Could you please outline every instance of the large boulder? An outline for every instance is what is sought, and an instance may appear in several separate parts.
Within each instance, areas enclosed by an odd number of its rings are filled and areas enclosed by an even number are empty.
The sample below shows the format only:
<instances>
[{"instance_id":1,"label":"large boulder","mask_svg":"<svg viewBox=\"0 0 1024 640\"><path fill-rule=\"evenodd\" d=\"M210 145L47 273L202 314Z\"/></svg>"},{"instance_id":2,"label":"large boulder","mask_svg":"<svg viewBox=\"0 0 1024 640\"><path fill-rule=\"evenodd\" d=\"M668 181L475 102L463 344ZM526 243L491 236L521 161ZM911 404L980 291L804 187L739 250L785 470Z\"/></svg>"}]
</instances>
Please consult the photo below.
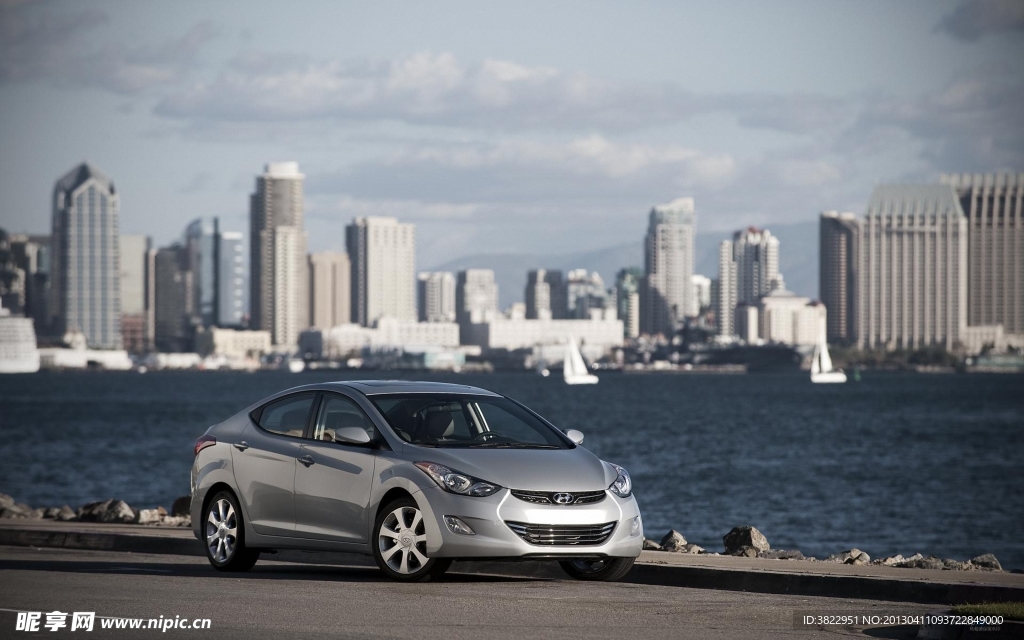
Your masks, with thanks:
<instances>
[{"instance_id":1,"label":"large boulder","mask_svg":"<svg viewBox=\"0 0 1024 640\"><path fill-rule=\"evenodd\" d=\"M14 498L6 494L0 493L0 508L7 508L16 504Z\"/></svg>"},{"instance_id":2,"label":"large boulder","mask_svg":"<svg viewBox=\"0 0 1024 640\"><path fill-rule=\"evenodd\" d=\"M921 557L920 554L916 554L913 557L895 566L903 568L928 569L935 570L941 570L947 568L943 560L935 556Z\"/></svg>"},{"instance_id":3,"label":"large boulder","mask_svg":"<svg viewBox=\"0 0 1024 640\"><path fill-rule=\"evenodd\" d=\"M63 505L60 509L55 517L56 520L61 521L73 521L77 519L77 513L67 505Z\"/></svg>"},{"instance_id":4,"label":"large boulder","mask_svg":"<svg viewBox=\"0 0 1024 640\"><path fill-rule=\"evenodd\" d=\"M660 544L652 540L645 538L643 542L643 550L662 551L663 549Z\"/></svg>"},{"instance_id":5,"label":"large boulder","mask_svg":"<svg viewBox=\"0 0 1024 640\"><path fill-rule=\"evenodd\" d=\"M769 550L770 546L767 540L763 534L755 528L751 526L742 526L733 528L728 534L723 537L726 555L741 555L736 553L744 547L750 547L754 549L755 553Z\"/></svg>"},{"instance_id":6,"label":"large boulder","mask_svg":"<svg viewBox=\"0 0 1024 640\"><path fill-rule=\"evenodd\" d=\"M181 496L172 502L171 515L177 517L188 516L190 515L191 501L191 496Z\"/></svg>"},{"instance_id":7,"label":"large boulder","mask_svg":"<svg viewBox=\"0 0 1024 640\"><path fill-rule=\"evenodd\" d=\"M970 560L971 564L980 569L995 571L1003 571L1001 565L997 559L993 554L989 553L978 556Z\"/></svg>"},{"instance_id":8,"label":"large boulder","mask_svg":"<svg viewBox=\"0 0 1024 640\"><path fill-rule=\"evenodd\" d=\"M165 514L161 514L158 509L140 509L137 523L141 525L154 524L159 524Z\"/></svg>"},{"instance_id":9,"label":"large boulder","mask_svg":"<svg viewBox=\"0 0 1024 640\"><path fill-rule=\"evenodd\" d=\"M120 523L136 523L139 515L123 500L112 500L90 503L84 506L79 510L78 519L84 522Z\"/></svg>"},{"instance_id":10,"label":"large boulder","mask_svg":"<svg viewBox=\"0 0 1024 640\"><path fill-rule=\"evenodd\" d=\"M660 545L663 550L673 552L681 552L687 543L687 541L683 535L674 529L668 532L661 540Z\"/></svg>"},{"instance_id":11,"label":"large boulder","mask_svg":"<svg viewBox=\"0 0 1024 640\"><path fill-rule=\"evenodd\" d=\"M871 563L870 556L866 553L858 549L854 548L837 554L833 554L826 558L825 562L841 563L855 565L863 565Z\"/></svg>"},{"instance_id":12,"label":"large boulder","mask_svg":"<svg viewBox=\"0 0 1024 640\"><path fill-rule=\"evenodd\" d=\"M758 552L757 557L770 559L793 560L806 560L805 556L798 550L771 550Z\"/></svg>"}]
</instances>

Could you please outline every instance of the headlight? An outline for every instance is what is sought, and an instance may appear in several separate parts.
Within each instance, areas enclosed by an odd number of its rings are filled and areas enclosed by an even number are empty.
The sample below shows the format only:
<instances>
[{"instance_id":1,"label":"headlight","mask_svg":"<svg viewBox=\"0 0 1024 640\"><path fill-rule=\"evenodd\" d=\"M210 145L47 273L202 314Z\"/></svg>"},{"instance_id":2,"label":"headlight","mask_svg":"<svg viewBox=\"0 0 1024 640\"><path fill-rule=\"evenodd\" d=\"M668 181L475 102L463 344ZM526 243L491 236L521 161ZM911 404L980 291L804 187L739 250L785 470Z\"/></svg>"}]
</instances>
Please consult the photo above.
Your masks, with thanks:
<instances>
[{"instance_id":1,"label":"headlight","mask_svg":"<svg viewBox=\"0 0 1024 640\"><path fill-rule=\"evenodd\" d=\"M485 497L493 494L502 487L451 469L439 464L428 462L418 462L414 464L433 479L442 489L455 494L479 497Z\"/></svg>"},{"instance_id":2,"label":"headlight","mask_svg":"<svg viewBox=\"0 0 1024 640\"><path fill-rule=\"evenodd\" d=\"M607 463L618 473L615 481L608 487L614 494L622 498L626 498L630 496L632 490L631 479L627 471L622 467L612 463Z\"/></svg>"}]
</instances>

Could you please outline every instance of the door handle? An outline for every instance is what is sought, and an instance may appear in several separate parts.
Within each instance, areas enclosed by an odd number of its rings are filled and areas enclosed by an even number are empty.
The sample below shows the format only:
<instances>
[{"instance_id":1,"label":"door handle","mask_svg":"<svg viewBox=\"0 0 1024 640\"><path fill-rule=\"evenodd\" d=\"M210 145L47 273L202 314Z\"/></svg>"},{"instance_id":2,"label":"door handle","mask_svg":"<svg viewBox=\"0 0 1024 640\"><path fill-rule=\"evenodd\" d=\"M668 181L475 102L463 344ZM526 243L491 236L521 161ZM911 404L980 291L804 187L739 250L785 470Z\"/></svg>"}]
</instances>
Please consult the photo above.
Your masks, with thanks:
<instances>
[{"instance_id":1,"label":"door handle","mask_svg":"<svg viewBox=\"0 0 1024 640\"><path fill-rule=\"evenodd\" d=\"M233 445L240 451L245 451L249 446L246 441L241 441Z\"/></svg>"},{"instance_id":2,"label":"door handle","mask_svg":"<svg viewBox=\"0 0 1024 640\"><path fill-rule=\"evenodd\" d=\"M307 455L302 457L298 458L298 461L306 466L307 468L314 464L315 464L315 460L309 455Z\"/></svg>"}]
</instances>

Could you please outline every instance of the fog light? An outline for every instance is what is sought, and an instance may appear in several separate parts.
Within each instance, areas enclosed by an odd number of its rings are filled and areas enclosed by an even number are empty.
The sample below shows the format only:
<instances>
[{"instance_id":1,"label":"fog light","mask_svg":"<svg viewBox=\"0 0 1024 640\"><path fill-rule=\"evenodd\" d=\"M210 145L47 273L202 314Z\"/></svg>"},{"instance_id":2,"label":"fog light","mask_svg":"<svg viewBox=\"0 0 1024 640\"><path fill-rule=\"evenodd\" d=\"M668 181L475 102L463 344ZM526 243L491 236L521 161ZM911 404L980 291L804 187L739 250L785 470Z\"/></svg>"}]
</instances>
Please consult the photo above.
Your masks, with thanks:
<instances>
[{"instance_id":1,"label":"fog light","mask_svg":"<svg viewBox=\"0 0 1024 640\"><path fill-rule=\"evenodd\" d=\"M459 518L452 516L444 516L444 521L449 530L460 535L475 535L475 532L465 523Z\"/></svg>"},{"instance_id":2,"label":"fog light","mask_svg":"<svg viewBox=\"0 0 1024 640\"><path fill-rule=\"evenodd\" d=\"M641 529L641 521L640 516L637 516L632 519L631 523L630 536L635 536L639 534Z\"/></svg>"}]
</instances>

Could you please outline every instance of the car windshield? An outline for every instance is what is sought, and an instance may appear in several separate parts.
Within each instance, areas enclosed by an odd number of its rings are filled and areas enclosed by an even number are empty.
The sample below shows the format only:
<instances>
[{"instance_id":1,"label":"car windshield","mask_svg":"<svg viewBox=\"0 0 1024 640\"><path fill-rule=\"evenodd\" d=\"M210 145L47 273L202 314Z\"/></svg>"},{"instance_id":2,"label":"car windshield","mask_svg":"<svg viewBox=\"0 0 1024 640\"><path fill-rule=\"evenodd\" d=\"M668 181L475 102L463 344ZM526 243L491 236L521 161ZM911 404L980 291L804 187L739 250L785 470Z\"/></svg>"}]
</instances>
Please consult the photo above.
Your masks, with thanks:
<instances>
[{"instance_id":1,"label":"car windshield","mask_svg":"<svg viewBox=\"0 0 1024 640\"><path fill-rule=\"evenodd\" d=\"M566 449L572 446L568 440L521 406L503 397L415 394L411 395L384 395L371 397L371 401L376 405L396 434L406 442L422 446L452 448L529 448Z\"/></svg>"}]
</instances>

